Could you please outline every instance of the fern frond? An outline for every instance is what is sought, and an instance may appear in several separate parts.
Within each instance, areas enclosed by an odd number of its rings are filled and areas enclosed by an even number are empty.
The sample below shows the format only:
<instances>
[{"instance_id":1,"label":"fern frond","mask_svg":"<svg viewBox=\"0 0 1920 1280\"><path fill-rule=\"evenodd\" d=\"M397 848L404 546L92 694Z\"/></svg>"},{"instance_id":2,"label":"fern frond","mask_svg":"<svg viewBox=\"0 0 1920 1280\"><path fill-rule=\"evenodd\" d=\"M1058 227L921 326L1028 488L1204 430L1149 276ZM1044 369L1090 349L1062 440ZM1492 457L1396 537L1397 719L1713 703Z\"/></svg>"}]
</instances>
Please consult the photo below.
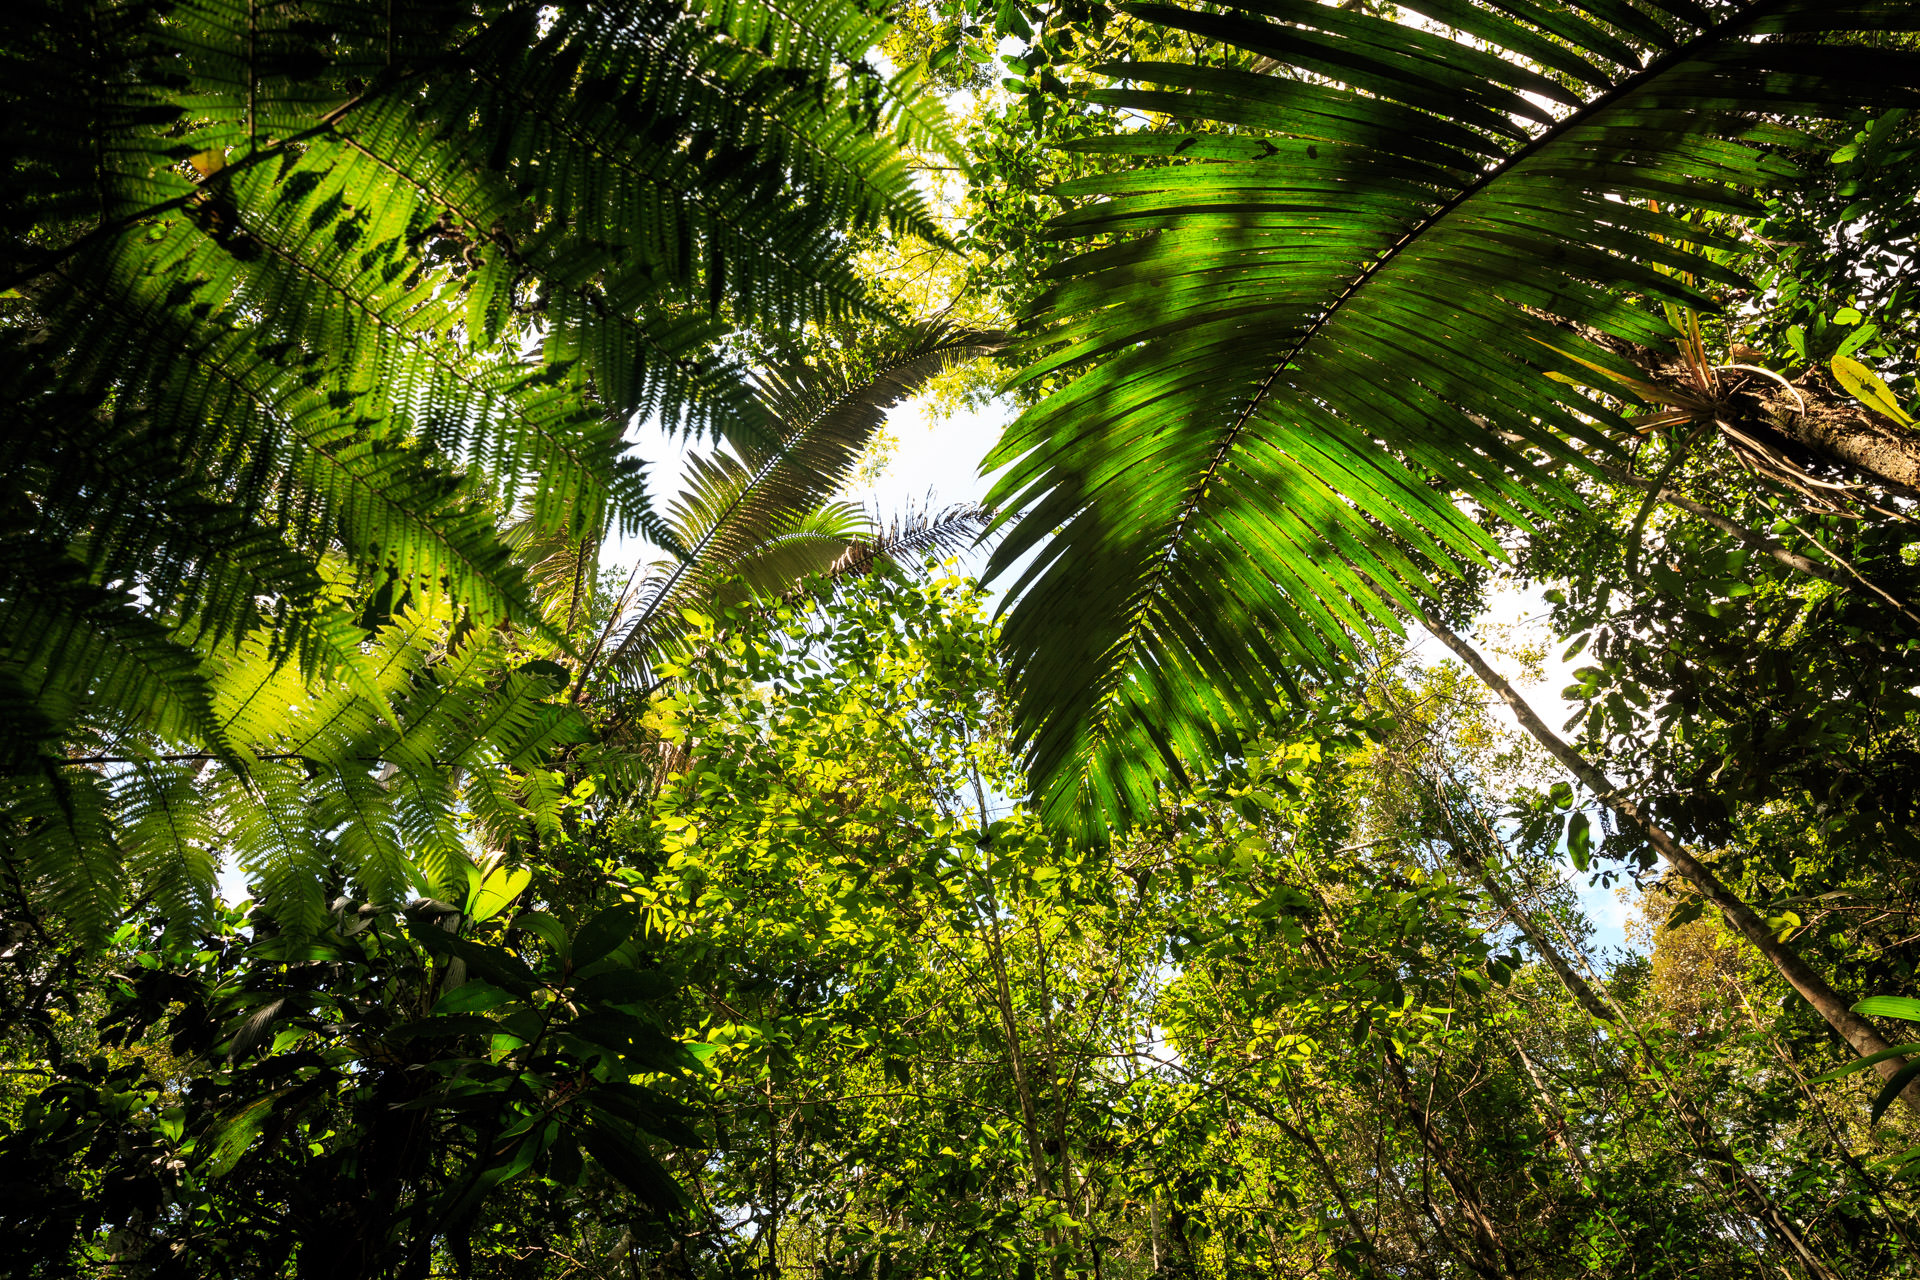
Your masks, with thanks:
<instances>
[{"instance_id":1,"label":"fern frond","mask_svg":"<svg viewBox=\"0 0 1920 1280\"><path fill-rule=\"evenodd\" d=\"M0 17L0 142L14 159L0 212L0 420L12 451L0 500L0 705L10 716L8 820L49 847L99 835L56 895L97 923L103 869L121 855L180 912L201 911L209 833L257 879L290 928L318 921L314 886L330 865L384 895L421 876L445 888L464 849L458 777L475 768L512 772L579 735L579 719L497 645L449 640L457 625L550 627L501 527L517 511L544 537L585 548L617 530L677 546L623 437L636 418L738 441L763 432L767 407L736 353L816 322L880 316L852 266L852 233L882 226L937 239L900 147L940 145L939 112L864 64L881 25L854 0L724 4L614 0L556 7L316 0L291 7L194 0L92 6L21 0ZM93 782L65 748L85 740L93 757L138 765L135 776ZM191 785L153 767L167 755L215 760Z\"/></svg>"},{"instance_id":2,"label":"fern frond","mask_svg":"<svg viewBox=\"0 0 1920 1280\"><path fill-rule=\"evenodd\" d=\"M84 943L98 945L114 928L126 897L126 876L110 813L112 799L98 770L63 769L45 760L37 771L0 775L0 813L4 813L5 846L0 853L36 899L54 909Z\"/></svg>"},{"instance_id":3,"label":"fern frond","mask_svg":"<svg viewBox=\"0 0 1920 1280\"><path fill-rule=\"evenodd\" d=\"M220 836L198 786L199 765L140 760L111 779L112 807L132 884L145 896L150 896L170 927L189 936L212 922Z\"/></svg>"},{"instance_id":4,"label":"fern frond","mask_svg":"<svg viewBox=\"0 0 1920 1280\"><path fill-rule=\"evenodd\" d=\"M975 503L955 504L937 511L930 506L895 514L889 522L877 512L870 514L872 535L848 549L822 576L833 587L890 567L912 574L921 571L926 560L958 555L975 548L991 521L992 511Z\"/></svg>"}]
</instances>

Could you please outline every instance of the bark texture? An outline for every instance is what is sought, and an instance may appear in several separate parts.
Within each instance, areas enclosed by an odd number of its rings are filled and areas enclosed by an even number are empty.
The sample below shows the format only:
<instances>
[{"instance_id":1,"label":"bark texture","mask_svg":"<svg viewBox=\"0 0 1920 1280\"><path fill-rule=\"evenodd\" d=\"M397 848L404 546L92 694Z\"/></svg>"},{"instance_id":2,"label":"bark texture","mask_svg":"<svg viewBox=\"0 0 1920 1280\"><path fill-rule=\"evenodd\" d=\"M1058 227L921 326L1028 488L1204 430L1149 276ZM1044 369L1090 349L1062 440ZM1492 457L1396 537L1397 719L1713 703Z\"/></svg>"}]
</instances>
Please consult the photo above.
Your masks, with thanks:
<instances>
[{"instance_id":1,"label":"bark texture","mask_svg":"<svg viewBox=\"0 0 1920 1280\"><path fill-rule=\"evenodd\" d=\"M1913 495L1920 494L1920 434L1855 404L1841 392L1828 386L1826 378L1812 375L1797 384L1806 396L1806 408L1803 412L1783 390L1770 398L1769 425L1793 442L1835 466L1851 469L1884 487Z\"/></svg>"}]
</instances>

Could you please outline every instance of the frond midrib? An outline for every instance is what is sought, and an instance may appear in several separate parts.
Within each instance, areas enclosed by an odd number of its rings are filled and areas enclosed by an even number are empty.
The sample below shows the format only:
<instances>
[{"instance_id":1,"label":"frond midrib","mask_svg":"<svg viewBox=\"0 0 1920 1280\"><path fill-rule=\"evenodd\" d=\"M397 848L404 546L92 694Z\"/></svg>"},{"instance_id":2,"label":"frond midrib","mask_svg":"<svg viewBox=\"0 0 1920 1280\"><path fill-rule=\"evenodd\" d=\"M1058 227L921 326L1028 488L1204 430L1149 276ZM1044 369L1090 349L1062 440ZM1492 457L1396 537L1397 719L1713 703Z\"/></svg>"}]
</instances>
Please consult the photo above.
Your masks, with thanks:
<instances>
[{"instance_id":1,"label":"frond midrib","mask_svg":"<svg viewBox=\"0 0 1920 1280\"><path fill-rule=\"evenodd\" d=\"M1338 316L1342 309L1406 250L1478 194L1506 176L1570 129L1586 125L1592 116L1642 87L1644 83L1665 73L1674 64L1727 37L1741 23L1758 19L1776 0L1762 0L1744 12L1678 46L1553 125L1489 169L1409 229L1375 260L1367 264L1278 360L1242 408L1182 508L1170 537L1169 553L1176 546L1206 490L1235 443L1280 376Z\"/></svg>"}]
</instances>

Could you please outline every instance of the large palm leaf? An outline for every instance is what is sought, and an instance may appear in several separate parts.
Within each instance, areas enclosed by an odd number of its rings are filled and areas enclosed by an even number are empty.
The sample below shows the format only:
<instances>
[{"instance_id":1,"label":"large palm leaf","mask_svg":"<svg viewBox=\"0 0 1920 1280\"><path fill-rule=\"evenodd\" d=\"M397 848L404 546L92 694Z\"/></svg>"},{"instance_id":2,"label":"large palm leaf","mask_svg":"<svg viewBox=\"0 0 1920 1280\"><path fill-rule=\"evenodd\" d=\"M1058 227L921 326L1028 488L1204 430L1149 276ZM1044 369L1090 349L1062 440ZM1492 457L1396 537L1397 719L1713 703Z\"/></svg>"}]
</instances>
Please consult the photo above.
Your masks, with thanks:
<instances>
[{"instance_id":1,"label":"large palm leaf","mask_svg":"<svg viewBox=\"0 0 1920 1280\"><path fill-rule=\"evenodd\" d=\"M1257 0L1206 10L1127 5L1136 18L1200 38L1235 65L1136 63L1104 69L1130 83L1092 93L1097 102L1196 122L1175 131L1136 130L1078 145L1133 162L1058 191L1084 200L1054 225L1088 250L1056 269L1025 330L1040 355L1023 376L1071 378L1010 428L988 465L1012 464L991 498L1010 527L989 572L1020 565L1004 635L1018 670L1019 724L1049 813L1092 833L1150 809L1159 783L1217 758L1290 687L1295 675L1335 672L1363 636L1431 592L1430 579L1498 553L1478 515L1521 523L1543 503L1572 501L1551 468L1607 449L1617 417L1574 383L1617 364L1576 327L1661 346L1671 334L1646 301L1711 306L1678 272L1710 288L1732 277L1680 244L1704 242L1668 205L1758 214L1755 192L1789 175L1804 138L1791 123L1919 97L1920 59L1840 35L1920 26L1920 7L1888 0L1768 0L1752 3L1413 0L1434 26L1418 28L1306 0Z\"/></svg>"},{"instance_id":2,"label":"large palm leaf","mask_svg":"<svg viewBox=\"0 0 1920 1280\"><path fill-rule=\"evenodd\" d=\"M880 349L812 360L764 376L756 389L765 424L758 436L692 459L684 489L669 508L670 529L686 554L636 571L633 609L616 619L604 648L606 665L629 682L648 688L660 656L676 653L685 609L710 610L745 594L782 594L810 575L829 573L844 562L868 565L880 555L938 549L972 539L982 525L976 508L957 509L883 531L857 507L832 500L885 420L885 412L955 364L993 352L1005 343L1001 336L928 323L903 333Z\"/></svg>"}]
</instances>

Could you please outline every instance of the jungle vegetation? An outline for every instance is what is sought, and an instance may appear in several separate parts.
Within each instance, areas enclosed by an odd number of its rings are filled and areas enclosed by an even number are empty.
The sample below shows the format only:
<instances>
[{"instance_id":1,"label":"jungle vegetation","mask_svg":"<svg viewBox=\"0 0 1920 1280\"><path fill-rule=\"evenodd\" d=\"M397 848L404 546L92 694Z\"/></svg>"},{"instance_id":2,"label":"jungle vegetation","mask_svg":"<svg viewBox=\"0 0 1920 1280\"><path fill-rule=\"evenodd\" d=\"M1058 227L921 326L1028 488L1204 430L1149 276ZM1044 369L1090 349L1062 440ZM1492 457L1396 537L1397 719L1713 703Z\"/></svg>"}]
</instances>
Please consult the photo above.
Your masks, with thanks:
<instances>
[{"instance_id":1,"label":"jungle vegetation","mask_svg":"<svg viewBox=\"0 0 1920 1280\"><path fill-rule=\"evenodd\" d=\"M1920 8L1901 0L995 0L20 0L0 16L0 422L0 1270L24 1277L1408 1277L1920 1276L1920 278ZM923 396L1005 414L984 504L872 513L847 500L897 404ZM1570 669L1564 724L1514 670ZM1625 946L1588 914L1610 889L1633 915Z\"/></svg>"}]
</instances>

